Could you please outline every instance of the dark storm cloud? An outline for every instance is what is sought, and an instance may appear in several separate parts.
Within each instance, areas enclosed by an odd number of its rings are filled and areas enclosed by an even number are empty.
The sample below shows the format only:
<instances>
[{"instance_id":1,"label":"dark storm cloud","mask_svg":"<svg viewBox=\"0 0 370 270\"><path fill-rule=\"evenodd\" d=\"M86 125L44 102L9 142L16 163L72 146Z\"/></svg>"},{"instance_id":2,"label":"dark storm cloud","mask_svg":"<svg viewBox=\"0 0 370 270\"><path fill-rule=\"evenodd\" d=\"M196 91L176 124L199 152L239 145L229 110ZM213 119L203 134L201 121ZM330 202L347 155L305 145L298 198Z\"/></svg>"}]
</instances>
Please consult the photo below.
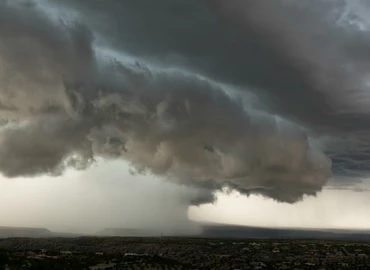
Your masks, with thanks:
<instances>
[{"instance_id":1,"label":"dark storm cloud","mask_svg":"<svg viewBox=\"0 0 370 270\"><path fill-rule=\"evenodd\" d=\"M367 52L370 42L367 32L359 32L356 28L348 29L338 23L346 20L340 16L346 9L347 1L246 1L242 0L224 1L174 1L166 0L156 1L138 0L129 0L124 2L110 1L80 1L72 6L79 8L85 21L102 37L101 42L133 54L174 65L188 66L216 79L246 86L268 96L268 100L281 111L317 125L327 125L332 122L339 128L363 127L361 119L352 119L350 114L337 117L332 113L355 112L361 113L365 106L354 107L362 102L351 90L356 90L356 94L365 94L360 75L367 74L363 67L368 67ZM344 96L338 98L339 93Z\"/></svg>"},{"instance_id":2,"label":"dark storm cloud","mask_svg":"<svg viewBox=\"0 0 370 270\"><path fill-rule=\"evenodd\" d=\"M270 109L326 132L338 132L367 131L368 100L367 79L369 67L368 50L370 46L368 31L360 31L364 16L355 12L359 10L366 15L366 0L346 1L342 0L310 1L251 1L237 0L227 1L163 0L159 1L131 0L122 2L110 1L83 1L76 3L72 1L66 2L81 12L82 19L93 28L100 37L99 41L105 45L169 65L185 66L217 80L239 85L257 93Z\"/></svg>"},{"instance_id":3,"label":"dark storm cloud","mask_svg":"<svg viewBox=\"0 0 370 270\"><path fill-rule=\"evenodd\" d=\"M96 157L127 160L137 172L159 175L178 183L198 187L201 192L190 202L197 204L213 200L212 192L227 186L246 194L259 193L280 201L294 202L306 195L315 195L324 186L331 175L331 160L323 154L322 149L332 158L334 172L340 174L363 173L367 168L366 160L361 163L367 144L365 140L367 129L366 61L359 54L369 46L365 32L339 25L345 18L338 15L348 8L345 2L293 1L189 1L171 0L150 1L138 0L116 1L39 1L32 5L20 5L21 1L0 1L0 103L4 125L1 130L0 169L7 176L59 174L67 167L86 168ZM257 107L266 110L263 114L245 106L241 99L248 100L250 93L258 94L260 102ZM320 144L320 134L344 138L347 148L340 149L335 142ZM312 130L307 134L302 128L270 113L286 117Z\"/></svg>"},{"instance_id":4,"label":"dark storm cloud","mask_svg":"<svg viewBox=\"0 0 370 270\"><path fill-rule=\"evenodd\" d=\"M369 157L368 145L369 96L368 77L369 65L368 52L370 45L369 33L366 29L366 1L246 1L242 0L224 1L141 1L112 2L82 1L75 5L85 17L86 22L91 25L103 37L101 42L118 49L156 61L176 66L183 66L202 73L214 79L241 86L256 92L269 110L282 115L309 127L319 134L327 134L344 139L340 142L346 147L331 143L325 146L325 150L333 162L333 170L336 175L359 176L369 172L370 167L367 161Z\"/></svg>"},{"instance_id":5,"label":"dark storm cloud","mask_svg":"<svg viewBox=\"0 0 370 270\"><path fill-rule=\"evenodd\" d=\"M295 67L287 63L268 38L248 25L240 25L229 19L223 8L218 6L216 2L222 2L228 5L247 3L247 1L183 1L179 0L141 1L130 0L120 3L113 1L80 1L72 6L79 8L85 21L95 29L102 37L100 42L104 43L114 48L169 65L178 65L185 66L218 80L229 82L233 84L256 88L260 95L268 95L270 100L283 102L289 106L283 106L279 103L270 103L282 110L299 112L301 117L309 117L312 113L308 111L302 111L301 103L310 103L310 108L318 113L323 112L321 96L314 95L305 81L305 75Z\"/></svg>"},{"instance_id":6,"label":"dark storm cloud","mask_svg":"<svg viewBox=\"0 0 370 270\"><path fill-rule=\"evenodd\" d=\"M365 35L358 35L341 31L328 24L331 8L342 8L344 1L333 4L306 3L293 5L283 5L284 1L196 1L166 0L156 1L138 0L140 1L129 0L121 3L114 1L80 1L72 6L80 9L85 21L102 37L99 41L120 50L171 65L187 66L213 78L254 89L261 95L266 94L270 102L280 110L316 124L326 124L332 119L326 110L330 110L318 88L323 86L324 81L316 86L314 80L323 70L326 60L335 60L335 64L340 63L331 52L331 48L338 48L337 42L341 51L352 56L367 48L368 40ZM329 70L331 77L338 76L337 84L342 85L340 70ZM307 104L309 109L302 110L302 104ZM363 57L356 56L363 62ZM343 124L338 119L338 125Z\"/></svg>"}]
</instances>

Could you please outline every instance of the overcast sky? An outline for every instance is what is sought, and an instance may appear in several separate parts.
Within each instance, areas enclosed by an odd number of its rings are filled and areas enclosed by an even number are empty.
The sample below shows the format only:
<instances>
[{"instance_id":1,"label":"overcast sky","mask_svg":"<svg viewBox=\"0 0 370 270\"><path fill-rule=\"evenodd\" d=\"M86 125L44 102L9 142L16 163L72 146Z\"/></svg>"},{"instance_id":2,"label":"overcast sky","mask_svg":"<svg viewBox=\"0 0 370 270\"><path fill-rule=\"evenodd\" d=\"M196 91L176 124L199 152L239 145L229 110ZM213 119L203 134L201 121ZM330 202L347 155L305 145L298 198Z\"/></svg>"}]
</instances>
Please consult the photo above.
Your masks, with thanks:
<instances>
[{"instance_id":1,"label":"overcast sky","mask_svg":"<svg viewBox=\"0 0 370 270\"><path fill-rule=\"evenodd\" d=\"M41 226L64 230L93 230L104 227L157 227L190 231L198 229L189 219L262 226L365 228L370 226L366 210L370 181L370 105L370 38L370 4L364 0L213 0L128 0L124 1L74 0L0 0L0 201L0 225Z\"/></svg>"}]
</instances>

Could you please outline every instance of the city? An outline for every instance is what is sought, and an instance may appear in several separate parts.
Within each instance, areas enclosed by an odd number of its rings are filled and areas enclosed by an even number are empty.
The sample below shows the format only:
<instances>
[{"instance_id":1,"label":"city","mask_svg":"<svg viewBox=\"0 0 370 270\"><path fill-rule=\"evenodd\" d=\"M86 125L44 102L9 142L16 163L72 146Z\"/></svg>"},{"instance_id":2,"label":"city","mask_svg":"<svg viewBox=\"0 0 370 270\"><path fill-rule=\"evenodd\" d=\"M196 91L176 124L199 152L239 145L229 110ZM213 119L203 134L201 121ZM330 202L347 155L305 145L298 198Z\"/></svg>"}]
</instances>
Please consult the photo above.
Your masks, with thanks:
<instances>
[{"instance_id":1,"label":"city","mask_svg":"<svg viewBox=\"0 0 370 270\"><path fill-rule=\"evenodd\" d=\"M27 238L8 238L0 241L0 269L138 269L247 269L369 269L370 265L369 255L370 251L370 243L360 242L329 241L317 240L252 240L185 238L159 238L86 237L76 238L35 239Z\"/></svg>"}]
</instances>

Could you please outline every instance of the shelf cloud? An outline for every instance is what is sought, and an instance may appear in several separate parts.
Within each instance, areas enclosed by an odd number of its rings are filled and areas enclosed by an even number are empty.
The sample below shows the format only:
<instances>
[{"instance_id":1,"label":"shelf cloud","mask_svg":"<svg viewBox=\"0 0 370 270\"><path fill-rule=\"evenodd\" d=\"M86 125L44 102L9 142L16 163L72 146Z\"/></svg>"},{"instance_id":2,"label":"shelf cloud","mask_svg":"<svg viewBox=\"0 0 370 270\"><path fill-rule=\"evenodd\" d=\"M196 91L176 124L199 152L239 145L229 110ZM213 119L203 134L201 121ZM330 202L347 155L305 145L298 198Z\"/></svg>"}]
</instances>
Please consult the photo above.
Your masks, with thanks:
<instances>
[{"instance_id":1,"label":"shelf cloud","mask_svg":"<svg viewBox=\"0 0 370 270\"><path fill-rule=\"evenodd\" d=\"M149 173L179 184L199 189L199 194L189 202L198 204L214 201L214 191L233 188L244 194L258 193L279 201L293 203L318 192L332 180L345 187L366 176L370 168L367 159L370 153L368 140L369 92L367 51L370 46L366 17L362 12L368 7L361 1L222 1L136 0L120 1L33 1L0 1L0 170L6 177L60 175L67 168L85 169L98 158L128 161L134 173Z\"/></svg>"}]
</instances>

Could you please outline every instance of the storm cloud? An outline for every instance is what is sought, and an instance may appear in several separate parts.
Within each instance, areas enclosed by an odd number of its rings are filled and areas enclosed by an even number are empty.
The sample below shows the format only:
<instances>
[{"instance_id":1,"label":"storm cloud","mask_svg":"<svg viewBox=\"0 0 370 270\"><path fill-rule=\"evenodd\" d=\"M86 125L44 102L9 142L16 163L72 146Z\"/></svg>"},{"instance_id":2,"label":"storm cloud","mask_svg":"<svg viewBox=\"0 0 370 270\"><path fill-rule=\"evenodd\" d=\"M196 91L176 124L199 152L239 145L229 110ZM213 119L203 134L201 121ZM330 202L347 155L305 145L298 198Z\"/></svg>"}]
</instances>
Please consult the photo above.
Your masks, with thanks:
<instances>
[{"instance_id":1,"label":"storm cloud","mask_svg":"<svg viewBox=\"0 0 370 270\"><path fill-rule=\"evenodd\" d=\"M197 188L202 191L190 203L199 204L214 200L213 192L227 187L245 194L257 193L284 202L295 202L307 195L316 195L333 175L362 177L370 170L366 160L369 144L367 140L368 98L366 51L370 46L363 15L356 13L358 7L345 1L184 1L174 0L147 1L143 0L113 1L39 1L27 5L22 1L0 1L0 105L2 122L0 141L0 170L6 177L33 176L44 174L59 175L68 167L85 169L98 158L127 160L134 173L154 174L179 184Z\"/></svg>"}]
</instances>

